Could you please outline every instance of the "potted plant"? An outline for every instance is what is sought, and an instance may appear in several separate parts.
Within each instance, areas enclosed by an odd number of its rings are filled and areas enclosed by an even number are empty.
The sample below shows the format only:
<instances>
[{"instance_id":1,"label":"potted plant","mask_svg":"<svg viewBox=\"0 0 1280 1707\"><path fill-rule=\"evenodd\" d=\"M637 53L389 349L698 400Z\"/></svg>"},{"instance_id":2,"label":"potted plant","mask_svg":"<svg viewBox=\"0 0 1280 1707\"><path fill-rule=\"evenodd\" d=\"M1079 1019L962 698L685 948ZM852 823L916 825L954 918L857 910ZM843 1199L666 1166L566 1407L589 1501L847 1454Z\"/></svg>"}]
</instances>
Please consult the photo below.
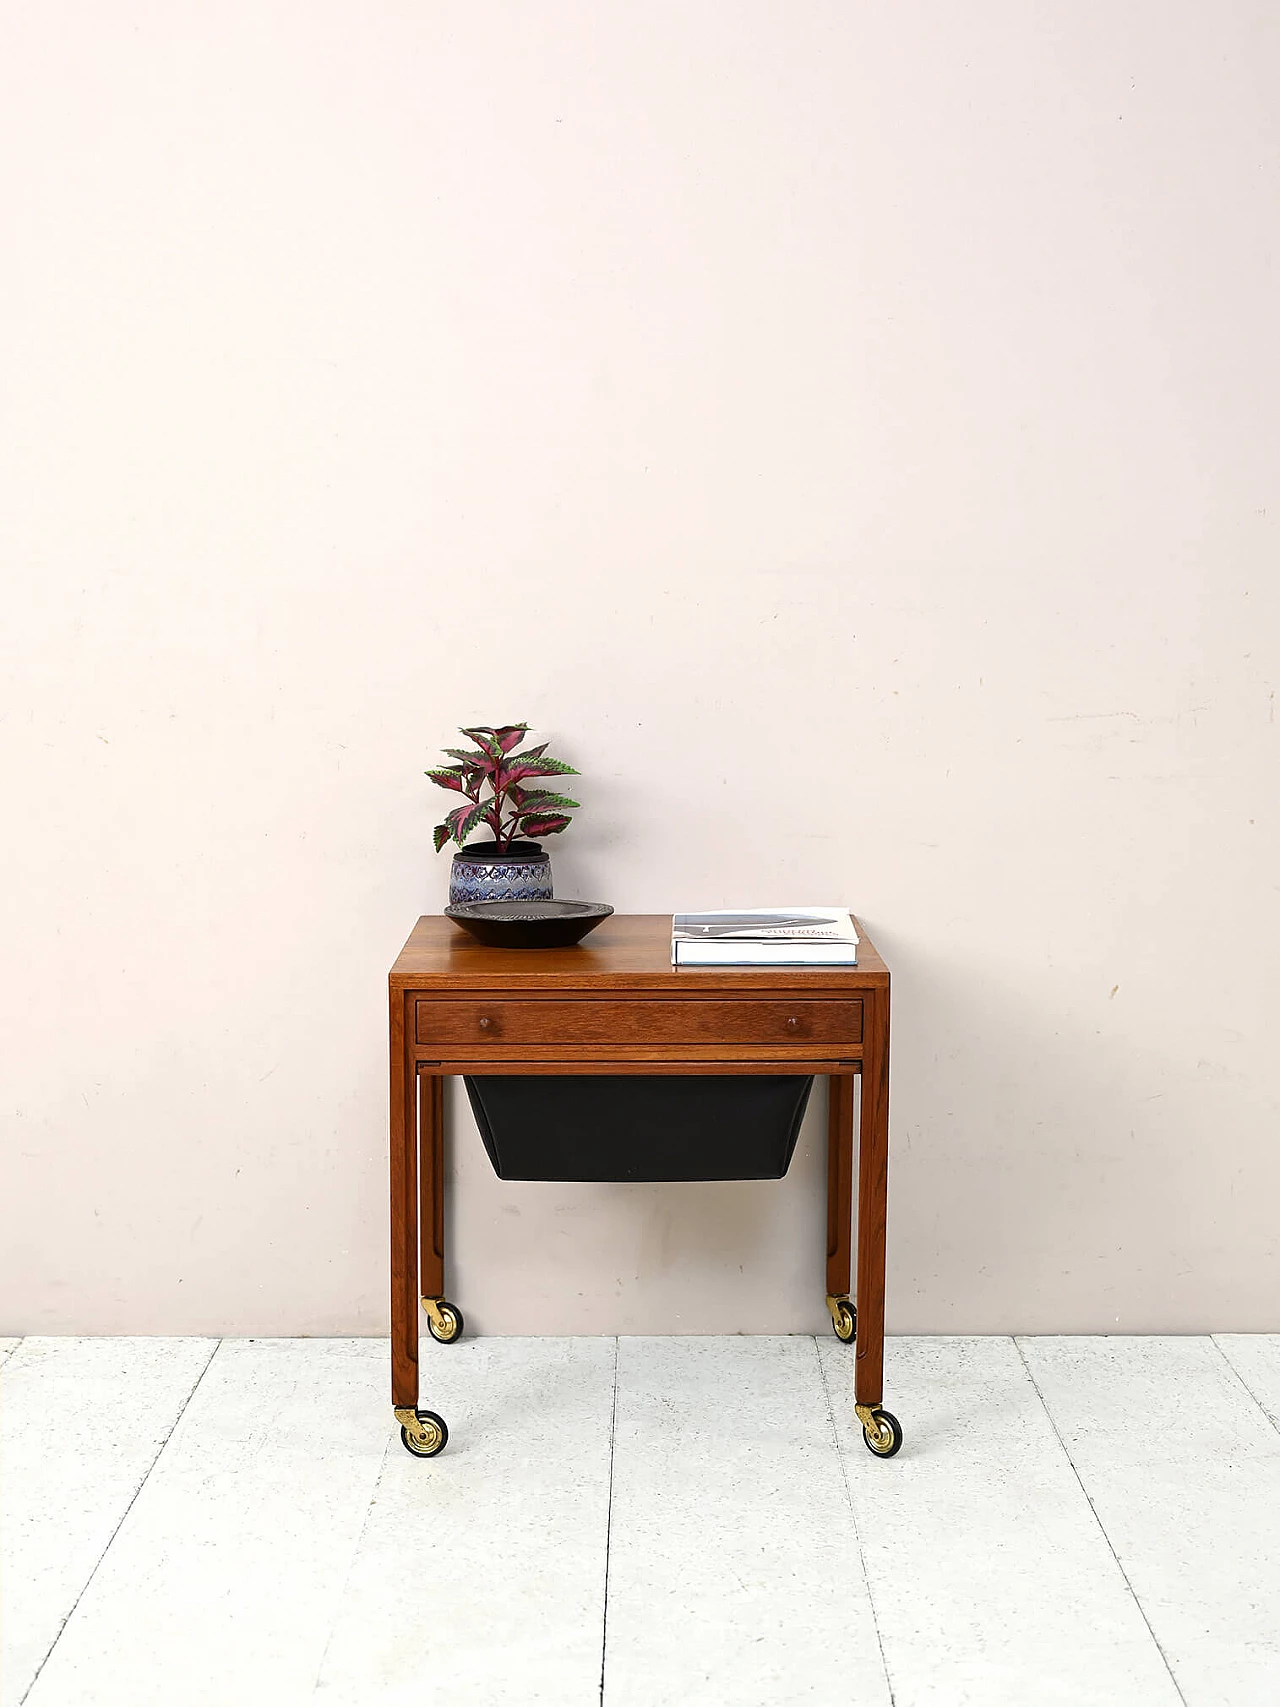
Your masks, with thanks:
<instances>
[{"instance_id":1,"label":"potted plant","mask_svg":"<svg viewBox=\"0 0 1280 1707\"><path fill-rule=\"evenodd\" d=\"M445 749L453 763L429 769L425 774L437 785L463 798L434 829L434 847L439 853L449 841L457 844L450 880L450 904L491 900L539 900L553 897L551 861L536 839L564 831L578 802L552 789L527 785L535 779L579 774L572 766L547 756L547 742L519 751L529 728L528 724L491 727L479 726L459 730L473 745L472 750ZM470 835L483 827L489 830L491 838L464 846Z\"/></svg>"}]
</instances>

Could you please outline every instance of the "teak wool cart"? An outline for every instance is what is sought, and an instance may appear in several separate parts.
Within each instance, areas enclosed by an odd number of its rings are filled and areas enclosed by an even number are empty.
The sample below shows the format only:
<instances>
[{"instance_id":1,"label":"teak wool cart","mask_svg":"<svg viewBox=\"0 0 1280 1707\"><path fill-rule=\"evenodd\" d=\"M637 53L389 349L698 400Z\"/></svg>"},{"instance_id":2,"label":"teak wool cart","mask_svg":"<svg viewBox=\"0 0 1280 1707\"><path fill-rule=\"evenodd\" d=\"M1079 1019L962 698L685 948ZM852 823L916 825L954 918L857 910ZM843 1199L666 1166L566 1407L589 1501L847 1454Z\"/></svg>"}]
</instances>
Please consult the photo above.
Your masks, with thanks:
<instances>
[{"instance_id":1,"label":"teak wool cart","mask_svg":"<svg viewBox=\"0 0 1280 1707\"><path fill-rule=\"evenodd\" d=\"M677 968L670 965L670 916L614 916L579 946L555 950L504 950L480 945L443 917L421 917L390 973L390 1148L392 1401L405 1447L416 1456L434 1457L448 1440L444 1419L419 1407L418 1302L434 1339L449 1344L462 1332L461 1312L444 1297L443 1082L448 1074L483 1080L491 1076L827 1076L829 1080L826 1300L839 1339L855 1343L855 1408L871 1451L892 1457L903 1440L898 1421L882 1408L890 1003L889 970L861 929L858 967ZM856 1310L850 1298L855 1076L860 1077Z\"/></svg>"}]
</instances>

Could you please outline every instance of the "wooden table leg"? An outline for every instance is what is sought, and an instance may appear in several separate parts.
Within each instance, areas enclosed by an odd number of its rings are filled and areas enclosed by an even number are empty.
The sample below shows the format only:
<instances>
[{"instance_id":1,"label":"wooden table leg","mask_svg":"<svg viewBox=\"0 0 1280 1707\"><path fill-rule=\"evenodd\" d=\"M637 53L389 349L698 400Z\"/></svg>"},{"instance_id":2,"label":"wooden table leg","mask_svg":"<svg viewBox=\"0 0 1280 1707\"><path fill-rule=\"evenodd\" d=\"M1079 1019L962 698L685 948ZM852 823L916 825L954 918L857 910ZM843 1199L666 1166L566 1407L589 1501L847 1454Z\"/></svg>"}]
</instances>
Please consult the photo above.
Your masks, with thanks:
<instances>
[{"instance_id":1,"label":"wooden table leg","mask_svg":"<svg viewBox=\"0 0 1280 1707\"><path fill-rule=\"evenodd\" d=\"M421 1152L420 1193L420 1290L423 1298L442 1299L444 1291L444 1163L443 1122L444 1078L437 1073L420 1077L420 1148Z\"/></svg>"},{"instance_id":2,"label":"wooden table leg","mask_svg":"<svg viewBox=\"0 0 1280 1707\"><path fill-rule=\"evenodd\" d=\"M846 1306L850 1286L852 1254L851 1243L853 1185L853 1079L848 1076L828 1076L827 1212L827 1243L826 1286L827 1302L838 1336L846 1340L852 1337L853 1314Z\"/></svg>"},{"instance_id":3,"label":"wooden table leg","mask_svg":"<svg viewBox=\"0 0 1280 1707\"><path fill-rule=\"evenodd\" d=\"M392 992L390 1006L390 1192L392 1400L394 1408L416 1407L418 1400L418 1270L417 1231L418 1201L417 1160L418 1130L416 1069L407 1051L405 1029L405 999L400 992Z\"/></svg>"},{"instance_id":4,"label":"wooden table leg","mask_svg":"<svg viewBox=\"0 0 1280 1707\"><path fill-rule=\"evenodd\" d=\"M861 1080L861 1107L859 1157L855 1398L859 1406L879 1406L883 1397L883 1375L888 1134L889 1049L889 995L887 990L879 991L866 1003L866 1029Z\"/></svg>"},{"instance_id":5,"label":"wooden table leg","mask_svg":"<svg viewBox=\"0 0 1280 1707\"><path fill-rule=\"evenodd\" d=\"M432 1338L443 1345L455 1342L464 1330L462 1311L444 1297L444 1193L444 1076L428 1073L420 1078L420 1294Z\"/></svg>"}]
</instances>

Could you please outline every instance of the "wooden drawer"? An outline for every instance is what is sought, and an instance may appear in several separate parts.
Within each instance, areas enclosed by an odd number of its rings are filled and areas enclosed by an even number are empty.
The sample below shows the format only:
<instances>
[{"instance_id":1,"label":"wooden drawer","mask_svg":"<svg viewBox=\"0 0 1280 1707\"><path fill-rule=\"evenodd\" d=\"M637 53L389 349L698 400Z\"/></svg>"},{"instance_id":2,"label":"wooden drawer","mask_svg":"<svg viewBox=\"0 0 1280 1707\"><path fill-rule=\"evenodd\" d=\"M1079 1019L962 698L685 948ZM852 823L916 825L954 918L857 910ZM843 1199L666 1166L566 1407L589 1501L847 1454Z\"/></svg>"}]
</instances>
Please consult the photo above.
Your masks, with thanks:
<instances>
[{"instance_id":1,"label":"wooden drawer","mask_svg":"<svg viewBox=\"0 0 1280 1707\"><path fill-rule=\"evenodd\" d=\"M487 1000L468 997L460 1000L419 999L416 1004L416 1040L418 1044L484 1046L537 1045L783 1045L801 1043L852 1044L862 1039L862 1002L858 1000L594 1000Z\"/></svg>"}]
</instances>

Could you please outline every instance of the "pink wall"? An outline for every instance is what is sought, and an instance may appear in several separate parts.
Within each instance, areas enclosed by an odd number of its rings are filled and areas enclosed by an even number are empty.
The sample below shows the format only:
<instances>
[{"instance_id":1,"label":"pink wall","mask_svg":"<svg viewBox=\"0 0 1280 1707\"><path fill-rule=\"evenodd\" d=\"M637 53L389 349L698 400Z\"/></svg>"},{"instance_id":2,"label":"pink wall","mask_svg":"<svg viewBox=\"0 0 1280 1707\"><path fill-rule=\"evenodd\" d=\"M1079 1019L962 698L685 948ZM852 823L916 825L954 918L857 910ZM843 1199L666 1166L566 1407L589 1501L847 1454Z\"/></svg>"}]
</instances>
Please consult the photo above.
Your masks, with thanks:
<instances>
[{"instance_id":1,"label":"pink wall","mask_svg":"<svg viewBox=\"0 0 1280 1707\"><path fill-rule=\"evenodd\" d=\"M385 1328L385 972L416 915L444 898L424 769L457 722L530 718L583 770L581 823L556 851L561 890L635 910L847 898L877 937L897 976L889 1325L896 1330L1277 1328L1277 677L1277 31L1265 4L594 4L225 3L11 7L0 50L0 556L6 580L0 708L4 1185L0 1200L0 1331L380 1332ZM452 1290L478 1330L773 1330L822 1326L820 1108L785 1187L500 1187L459 1117Z\"/></svg>"}]
</instances>

